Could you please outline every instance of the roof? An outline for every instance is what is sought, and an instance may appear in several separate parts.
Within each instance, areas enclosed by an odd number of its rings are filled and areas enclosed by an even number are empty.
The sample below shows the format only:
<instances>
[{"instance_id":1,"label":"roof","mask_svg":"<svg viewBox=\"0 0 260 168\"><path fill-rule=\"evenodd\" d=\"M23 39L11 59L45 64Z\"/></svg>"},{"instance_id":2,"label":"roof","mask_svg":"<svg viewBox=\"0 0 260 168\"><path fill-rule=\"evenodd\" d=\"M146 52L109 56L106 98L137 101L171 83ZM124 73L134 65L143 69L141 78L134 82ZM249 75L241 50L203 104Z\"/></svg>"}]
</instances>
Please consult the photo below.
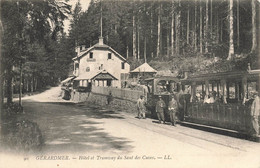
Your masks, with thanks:
<instances>
[{"instance_id":1,"label":"roof","mask_svg":"<svg viewBox=\"0 0 260 168\"><path fill-rule=\"evenodd\" d=\"M126 62L127 62L127 60L112 48L109 46L105 44L101 44L97 43L96 44L90 47L83 51L77 56L72 59L73 60L79 59L87 54L89 54L87 53L94 49L105 49L109 50L114 53L117 57Z\"/></svg>"},{"instance_id":2,"label":"roof","mask_svg":"<svg viewBox=\"0 0 260 168\"><path fill-rule=\"evenodd\" d=\"M209 80L211 81L224 79L230 81L241 81L243 77L247 77L247 80L255 80L259 77L260 73L260 70L251 70L249 71L234 71L224 72L212 73L196 75L191 76L186 79L182 79L182 82L185 82L198 81L196 82Z\"/></svg>"},{"instance_id":3,"label":"roof","mask_svg":"<svg viewBox=\"0 0 260 168\"><path fill-rule=\"evenodd\" d=\"M118 79L114 77L114 76L107 72L102 72L98 74L92 79L97 80L116 80Z\"/></svg>"},{"instance_id":4,"label":"roof","mask_svg":"<svg viewBox=\"0 0 260 168\"><path fill-rule=\"evenodd\" d=\"M76 78L73 80L96 80L96 79L100 80L104 79L102 80L106 80L109 79L116 80L118 79L105 70L99 70L101 71L97 71L87 72L81 75L80 75Z\"/></svg>"},{"instance_id":5,"label":"roof","mask_svg":"<svg viewBox=\"0 0 260 168\"><path fill-rule=\"evenodd\" d=\"M173 76L159 76L155 77L146 79L144 80L146 81L160 80L158 81L162 80L173 81L177 81L181 80L177 77Z\"/></svg>"},{"instance_id":6,"label":"roof","mask_svg":"<svg viewBox=\"0 0 260 168\"><path fill-rule=\"evenodd\" d=\"M89 71L91 72L86 72L80 75L76 78L73 80L87 80L91 79L96 76L99 72L100 71Z\"/></svg>"},{"instance_id":7,"label":"roof","mask_svg":"<svg viewBox=\"0 0 260 168\"><path fill-rule=\"evenodd\" d=\"M61 84L66 83L75 78L75 76L71 76L73 77L69 77L62 81L61 80Z\"/></svg>"},{"instance_id":8,"label":"roof","mask_svg":"<svg viewBox=\"0 0 260 168\"><path fill-rule=\"evenodd\" d=\"M131 72L131 73L138 72L147 72L156 73L157 71L151 67L148 63L145 63L141 65L132 71Z\"/></svg>"}]
</instances>

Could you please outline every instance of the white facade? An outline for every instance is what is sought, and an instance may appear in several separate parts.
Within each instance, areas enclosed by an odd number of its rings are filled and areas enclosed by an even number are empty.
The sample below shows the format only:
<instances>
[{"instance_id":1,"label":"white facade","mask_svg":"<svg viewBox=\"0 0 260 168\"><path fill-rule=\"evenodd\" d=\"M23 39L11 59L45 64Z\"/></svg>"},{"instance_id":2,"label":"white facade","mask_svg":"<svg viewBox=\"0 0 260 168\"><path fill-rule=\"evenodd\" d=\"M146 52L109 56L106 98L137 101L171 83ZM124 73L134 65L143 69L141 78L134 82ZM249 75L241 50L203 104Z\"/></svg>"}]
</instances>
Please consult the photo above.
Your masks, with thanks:
<instances>
[{"instance_id":1,"label":"white facade","mask_svg":"<svg viewBox=\"0 0 260 168\"><path fill-rule=\"evenodd\" d=\"M129 73L130 71L130 67L129 63L127 63L125 58L115 51L110 47L104 44L103 43L103 39L100 39L98 44L95 45L85 50L82 50L76 49L77 53L77 57L73 58L74 64L74 75L79 77L84 74L87 76L86 73L93 74L97 73L103 70L107 71L109 73L114 76L117 80L113 80L112 82L112 86L120 88L121 86L121 74ZM96 86L98 82L92 81ZM101 85L99 80L99 87ZM89 79L84 79L87 80L91 80Z\"/></svg>"}]
</instances>

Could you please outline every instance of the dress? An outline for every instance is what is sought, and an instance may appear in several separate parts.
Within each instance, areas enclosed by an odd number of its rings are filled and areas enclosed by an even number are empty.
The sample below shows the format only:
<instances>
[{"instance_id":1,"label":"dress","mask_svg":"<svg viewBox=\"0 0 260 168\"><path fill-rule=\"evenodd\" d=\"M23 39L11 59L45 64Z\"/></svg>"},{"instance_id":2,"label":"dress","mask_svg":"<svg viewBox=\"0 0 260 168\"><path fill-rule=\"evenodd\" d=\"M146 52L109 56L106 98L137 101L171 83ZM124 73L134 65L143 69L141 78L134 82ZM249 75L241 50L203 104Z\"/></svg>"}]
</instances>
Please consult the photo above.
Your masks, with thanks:
<instances>
[{"instance_id":1,"label":"dress","mask_svg":"<svg viewBox=\"0 0 260 168\"><path fill-rule=\"evenodd\" d=\"M260 101L259 96L256 96L256 97L253 102L251 108L251 116L252 130L252 134L255 135L259 135L259 123L258 119L260 111Z\"/></svg>"},{"instance_id":2,"label":"dress","mask_svg":"<svg viewBox=\"0 0 260 168\"><path fill-rule=\"evenodd\" d=\"M145 104L145 100L140 98L139 98L137 102L138 114L138 118L142 118L141 117L145 118L145 110L146 112Z\"/></svg>"}]
</instances>

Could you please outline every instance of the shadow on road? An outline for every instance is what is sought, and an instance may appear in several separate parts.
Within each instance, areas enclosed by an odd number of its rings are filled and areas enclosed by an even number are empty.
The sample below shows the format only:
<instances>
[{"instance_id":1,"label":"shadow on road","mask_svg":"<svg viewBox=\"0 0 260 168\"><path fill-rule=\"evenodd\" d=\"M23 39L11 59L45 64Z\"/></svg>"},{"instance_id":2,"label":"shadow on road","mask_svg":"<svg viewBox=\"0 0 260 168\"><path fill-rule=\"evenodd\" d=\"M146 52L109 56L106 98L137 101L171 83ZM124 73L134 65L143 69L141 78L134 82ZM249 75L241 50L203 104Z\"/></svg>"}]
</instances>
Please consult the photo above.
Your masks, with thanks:
<instances>
[{"instance_id":1,"label":"shadow on road","mask_svg":"<svg viewBox=\"0 0 260 168\"><path fill-rule=\"evenodd\" d=\"M133 147L128 143L132 143L128 139L121 137L116 137L109 134L104 127L104 121L101 119L124 119L124 117L120 117L119 113L113 111L100 108L93 105L79 105L66 103L56 102L53 103L49 102L24 102L24 108L26 112L26 116L35 122L37 122L42 132L45 142L45 144L41 152L45 153L54 152L84 153L82 152L98 151L109 152L113 151L126 153L130 152Z\"/></svg>"}]
</instances>

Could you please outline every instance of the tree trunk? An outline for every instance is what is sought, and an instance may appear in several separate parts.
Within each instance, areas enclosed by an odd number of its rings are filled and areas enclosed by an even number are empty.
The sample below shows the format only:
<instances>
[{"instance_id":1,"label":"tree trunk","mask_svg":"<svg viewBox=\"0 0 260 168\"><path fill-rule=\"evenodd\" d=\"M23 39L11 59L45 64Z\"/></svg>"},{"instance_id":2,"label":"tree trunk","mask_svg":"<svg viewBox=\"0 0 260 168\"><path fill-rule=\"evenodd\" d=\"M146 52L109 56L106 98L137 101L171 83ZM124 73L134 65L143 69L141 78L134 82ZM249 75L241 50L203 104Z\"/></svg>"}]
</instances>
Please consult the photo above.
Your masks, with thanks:
<instances>
[{"instance_id":1,"label":"tree trunk","mask_svg":"<svg viewBox=\"0 0 260 168\"><path fill-rule=\"evenodd\" d=\"M170 31L168 26L167 29L167 36L166 40L167 44L167 56L168 58L170 54L169 53L170 49L169 45L170 47L169 43L169 39L170 33L169 34Z\"/></svg>"},{"instance_id":2,"label":"tree trunk","mask_svg":"<svg viewBox=\"0 0 260 168\"><path fill-rule=\"evenodd\" d=\"M3 61L3 57L2 53L4 52L0 52L0 124L2 124L2 114L3 110L4 98L4 80L3 73L4 75ZM4 32L3 31L3 27L1 19L0 21L0 38L1 37L2 37L2 36ZM1 38L0 39L0 44L2 44L2 39L3 38ZM1 130L0 130L1 132L3 131Z\"/></svg>"},{"instance_id":3,"label":"tree trunk","mask_svg":"<svg viewBox=\"0 0 260 168\"><path fill-rule=\"evenodd\" d=\"M34 90L33 80L33 76L32 75L31 82L31 86L30 84L31 88L31 92L35 91Z\"/></svg>"},{"instance_id":4,"label":"tree trunk","mask_svg":"<svg viewBox=\"0 0 260 168\"><path fill-rule=\"evenodd\" d=\"M256 51L257 45L257 41L256 26L256 4L255 0L251 0L252 10L252 44L251 53L257 52Z\"/></svg>"},{"instance_id":5,"label":"tree trunk","mask_svg":"<svg viewBox=\"0 0 260 168\"><path fill-rule=\"evenodd\" d=\"M22 62L20 62L20 74L19 87L19 104L21 107L22 103L22 99L21 101L22 95L22 90L23 86L22 81Z\"/></svg>"},{"instance_id":6,"label":"tree trunk","mask_svg":"<svg viewBox=\"0 0 260 168\"><path fill-rule=\"evenodd\" d=\"M200 0L200 52L202 55L203 51L203 46L202 41L203 43L202 34L202 30L203 22L202 7L202 3L201 5L202 1L203 0Z\"/></svg>"},{"instance_id":7,"label":"tree trunk","mask_svg":"<svg viewBox=\"0 0 260 168\"><path fill-rule=\"evenodd\" d=\"M234 55L234 44L233 40L234 36L233 23L233 0L230 0L229 7L229 51L227 59L228 60L232 59Z\"/></svg>"},{"instance_id":8,"label":"tree trunk","mask_svg":"<svg viewBox=\"0 0 260 168\"><path fill-rule=\"evenodd\" d=\"M150 49L151 57L153 58L154 57L153 54L153 50L154 52L153 47L154 46L153 39L153 13L151 8L151 24L150 22L151 26L150 24L151 28L150 26L151 31L150 38Z\"/></svg>"},{"instance_id":9,"label":"tree trunk","mask_svg":"<svg viewBox=\"0 0 260 168\"><path fill-rule=\"evenodd\" d=\"M139 22L138 20L137 33L137 39L138 37L137 42L137 58L139 62L140 59L140 31Z\"/></svg>"},{"instance_id":10,"label":"tree trunk","mask_svg":"<svg viewBox=\"0 0 260 168\"><path fill-rule=\"evenodd\" d=\"M26 79L26 91L28 94L29 90L29 81L30 80Z\"/></svg>"},{"instance_id":11,"label":"tree trunk","mask_svg":"<svg viewBox=\"0 0 260 168\"><path fill-rule=\"evenodd\" d=\"M160 53L160 49L161 41L160 42L161 38L161 3L158 10L158 26L157 30L158 28L157 41L157 52L156 56L159 57Z\"/></svg>"},{"instance_id":12,"label":"tree trunk","mask_svg":"<svg viewBox=\"0 0 260 168\"><path fill-rule=\"evenodd\" d=\"M172 2L172 9L171 13L172 11L171 18L172 16L171 25L171 54L173 57L174 53L174 42L175 44L174 37L174 21L175 23L174 16L175 18L174 13L174 2Z\"/></svg>"},{"instance_id":13,"label":"tree trunk","mask_svg":"<svg viewBox=\"0 0 260 168\"><path fill-rule=\"evenodd\" d=\"M147 62L147 56L146 55L147 51L145 50L147 50L146 45L146 35L144 38L144 61Z\"/></svg>"},{"instance_id":14,"label":"tree trunk","mask_svg":"<svg viewBox=\"0 0 260 168\"><path fill-rule=\"evenodd\" d=\"M136 59L136 30L135 21L135 17L133 14L133 58Z\"/></svg>"},{"instance_id":15,"label":"tree trunk","mask_svg":"<svg viewBox=\"0 0 260 168\"><path fill-rule=\"evenodd\" d=\"M38 91L37 90L38 81L37 78L33 78L35 79L34 82L35 82L34 84L35 88L34 86L34 91Z\"/></svg>"},{"instance_id":16,"label":"tree trunk","mask_svg":"<svg viewBox=\"0 0 260 168\"><path fill-rule=\"evenodd\" d=\"M206 7L205 22L204 36L205 44L205 53L208 53L208 29L209 25L208 27L209 23L209 16L208 12L209 6L209 0L206 0Z\"/></svg>"},{"instance_id":17,"label":"tree trunk","mask_svg":"<svg viewBox=\"0 0 260 168\"><path fill-rule=\"evenodd\" d=\"M12 71L12 67L10 64L8 67L7 65L6 74L6 92L7 100L7 104L11 104L13 101L13 80Z\"/></svg>"},{"instance_id":18,"label":"tree trunk","mask_svg":"<svg viewBox=\"0 0 260 168\"><path fill-rule=\"evenodd\" d=\"M180 31L181 27L180 22L181 13L180 8L180 0L178 0L178 5L179 7L178 12L176 16L176 28L175 26L176 30L175 28L176 36L175 44L176 50L175 48L176 54L180 54Z\"/></svg>"},{"instance_id":19,"label":"tree trunk","mask_svg":"<svg viewBox=\"0 0 260 168\"><path fill-rule=\"evenodd\" d=\"M216 12L216 39L217 45L219 42L219 14L217 10Z\"/></svg>"},{"instance_id":20,"label":"tree trunk","mask_svg":"<svg viewBox=\"0 0 260 168\"><path fill-rule=\"evenodd\" d=\"M210 24L210 28L211 36L210 36L212 41L213 37L212 39L213 35L213 7L212 2L213 0L210 1L211 4L210 7L211 5L210 10L210 20L211 20Z\"/></svg>"},{"instance_id":21,"label":"tree trunk","mask_svg":"<svg viewBox=\"0 0 260 168\"><path fill-rule=\"evenodd\" d=\"M240 21L239 16L240 18L239 13L239 0L237 0L237 47L239 50L240 42L240 22L239 19Z\"/></svg>"},{"instance_id":22,"label":"tree trunk","mask_svg":"<svg viewBox=\"0 0 260 168\"><path fill-rule=\"evenodd\" d=\"M189 5L188 4L187 18L187 29L186 40L188 45L189 43L189 36L190 28L189 30L190 27L190 23L189 25L190 20L189 16L190 18L189 14L190 15Z\"/></svg>"},{"instance_id":23,"label":"tree trunk","mask_svg":"<svg viewBox=\"0 0 260 168\"><path fill-rule=\"evenodd\" d=\"M127 44L126 58L128 59L129 57L129 48Z\"/></svg>"},{"instance_id":24,"label":"tree trunk","mask_svg":"<svg viewBox=\"0 0 260 168\"><path fill-rule=\"evenodd\" d=\"M197 51L197 0L195 0L194 15L194 50Z\"/></svg>"},{"instance_id":25,"label":"tree trunk","mask_svg":"<svg viewBox=\"0 0 260 168\"><path fill-rule=\"evenodd\" d=\"M223 19L222 21L223 18L221 16L220 23L220 42L224 41L223 40Z\"/></svg>"}]
</instances>

